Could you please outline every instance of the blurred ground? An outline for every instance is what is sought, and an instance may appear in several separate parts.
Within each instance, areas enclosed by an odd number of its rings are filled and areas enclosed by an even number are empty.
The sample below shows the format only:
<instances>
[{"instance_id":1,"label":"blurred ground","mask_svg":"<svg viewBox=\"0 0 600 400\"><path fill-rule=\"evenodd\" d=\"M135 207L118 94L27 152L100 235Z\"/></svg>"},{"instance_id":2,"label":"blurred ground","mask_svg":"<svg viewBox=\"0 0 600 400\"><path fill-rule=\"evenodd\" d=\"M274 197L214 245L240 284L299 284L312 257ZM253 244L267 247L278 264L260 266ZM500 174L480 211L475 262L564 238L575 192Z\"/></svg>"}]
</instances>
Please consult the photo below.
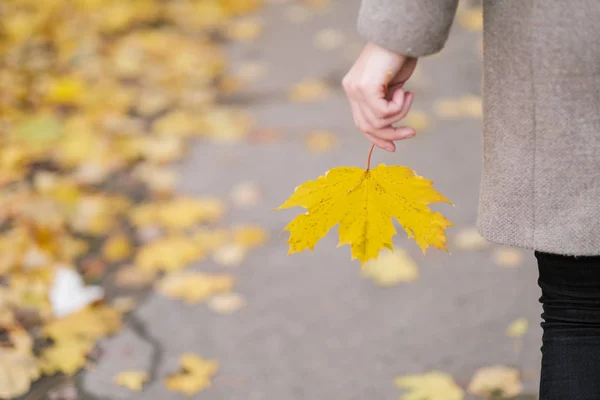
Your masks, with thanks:
<instances>
[{"instance_id":1,"label":"blurred ground","mask_svg":"<svg viewBox=\"0 0 600 400\"><path fill-rule=\"evenodd\" d=\"M264 200L250 209L229 208L227 221L257 223L271 231L272 241L250 254L237 269L227 270L237 278L237 291L243 295L248 305L230 316L212 313L205 305L185 305L151 292L132 314L127 328L101 344L102 354L96 366L80 376L81 399L173 400L181 396L167 390L160 379L177 369L179 355L190 351L219 361L220 369L212 387L192 398L212 400L395 399L403 392L392 384L396 376L438 370L450 373L461 386L466 386L478 368L498 364L514 366L522 372L526 393L536 393L540 341L538 293L534 260L529 252L518 268L502 268L492 262L493 246L480 251L462 251L451 246L452 256L437 250L423 256L415 244L400 236L396 242L419 263L419 280L385 289L360 276L360 264L350 261L348 247L336 249L336 234L328 235L312 254L287 255L286 234L280 232L297 211L275 212L271 210L289 197L295 186L339 165L364 165L369 145L354 128L344 94L338 89L324 101L297 104L286 100L289 87L307 77L325 79L337 85L348 68L360 40L354 29L358 0L339 1L301 22L289 22L290 4L271 4L261 12L265 31L256 41L229 46L234 69L244 61L260 60L269 70L264 76L230 100L255 114L262 127L282 132L282 139L273 143L221 145L195 141L188 157L179 166L182 176L178 191L188 195L213 194L226 199L235 185L246 180L258 183ZM481 164L481 123L480 119L436 119L433 103L438 98L480 93L479 32L472 32L455 25L445 51L421 62L414 107L430 116L430 127L410 140L399 144L397 153L374 152L373 163L404 164L436 182L436 187L456 205L435 207L457 225L449 230L450 238L462 229L474 226ZM149 370L154 379L142 393L132 393L113 384L115 373L127 369ZM306 135L314 129L328 129L340 138L340 146L319 155L308 151L304 143ZM327 52L316 48L312 37L323 28L342 31L346 43ZM529 319L531 328L521 340L506 337L507 325L520 316ZM209 260L193 268L218 272L224 269Z\"/></svg>"}]
</instances>

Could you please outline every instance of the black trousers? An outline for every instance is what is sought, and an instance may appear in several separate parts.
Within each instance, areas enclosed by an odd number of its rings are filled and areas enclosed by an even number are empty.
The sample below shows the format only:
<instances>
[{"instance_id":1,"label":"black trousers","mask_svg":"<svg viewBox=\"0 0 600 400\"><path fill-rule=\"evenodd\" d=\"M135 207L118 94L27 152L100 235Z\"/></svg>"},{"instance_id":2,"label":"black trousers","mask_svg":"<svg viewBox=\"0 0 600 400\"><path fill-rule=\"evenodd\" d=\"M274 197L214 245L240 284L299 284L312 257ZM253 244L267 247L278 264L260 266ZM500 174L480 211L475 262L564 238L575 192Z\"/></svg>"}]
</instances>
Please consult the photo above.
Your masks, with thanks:
<instances>
[{"instance_id":1,"label":"black trousers","mask_svg":"<svg viewBox=\"0 0 600 400\"><path fill-rule=\"evenodd\" d=\"M539 400L600 400L600 256L568 256L538 252L534 252L538 261L539 275L538 283L542 290L540 301L543 306L542 323L543 333L541 379Z\"/></svg>"}]
</instances>

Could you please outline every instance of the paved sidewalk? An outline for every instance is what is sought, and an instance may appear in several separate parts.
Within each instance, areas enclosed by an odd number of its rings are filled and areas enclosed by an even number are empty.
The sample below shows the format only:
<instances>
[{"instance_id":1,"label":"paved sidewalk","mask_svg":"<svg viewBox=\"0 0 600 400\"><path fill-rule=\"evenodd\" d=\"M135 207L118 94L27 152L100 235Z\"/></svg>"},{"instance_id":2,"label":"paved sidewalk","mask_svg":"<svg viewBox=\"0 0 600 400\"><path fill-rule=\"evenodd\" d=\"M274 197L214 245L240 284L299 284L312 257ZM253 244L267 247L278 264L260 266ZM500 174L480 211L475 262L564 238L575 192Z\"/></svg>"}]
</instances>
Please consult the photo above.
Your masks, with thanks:
<instances>
[{"instance_id":1,"label":"paved sidewalk","mask_svg":"<svg viewBox=\"0 0 600 400\"><path fill-rule=\"evenodd\" d=\"M280 231L298 211L271 211L291 194L295 186L339 165L363 165L369 146L354 127L344 95L338 88L326 101L301 104L288 102L286 92L291 85L311 76L338 83L350 64L349 51L361 42L354 28L358 0L337 0L328 11L302 23L291 23L284 15L290 4L270 4L262 14L266 31L258 41L230 48L234 67L243 61L256 59L266 63L269 73L236 99L238 104L255 114L261 126L282 131L283 139L274 143L221 145L197 142L181 166L182 178L179 192L192 195L213 194L226 199L235 184L245 181L259 182L265 201L250 210L230 209L228 221L258 223L271 231L271 242L252 253L241 266L231 272L237 277L237 288L249 305L232 315L215 315L203 304L191 306L151 293L137 309L125 330L102 344L103 355L94 370L84 373L80 383L90 399L166 400L182 398L166 389L161 378L178 369L178 356L192 351L221 363L212 387L193 398L211 400L337 400L396 399L402 392L392 384L396 376L438 370L451 374L459 384L466 385L479 367L498 364L515 366L524 372L526 393L536 393L540 341L538 293L534 260L529 252L519 268L502 268L492 263L491 254L494 247L479 252L453 250L452 255L432 250L424 257L416 245L400 235L396 245L405 248L420 266L420 278L415 282L384 289L360 277L360 264L351 261L348 247L336 249L337 237L332 231L313 252L287 256L286 234ZM426 112L431 118L431 128L400 144L395 155L376 150L372 162L407 165L430 179L456 206L437 206L456 226L449 229L450 236L475 223L481 163L481 121L477 119L440 120L434 116L434 99L480 93L479 34L455 26L445 52L421 62L414 108ZM134 394L112 384L115 373L127 369L148 369L155 379L142 393ZM313 129L326 129L336 133L342 144L335 150L317 155L305 149L305 135ZM347 44L333 51L320 51L313 46L313 35L324 27L343 31ZM517 317L528 317L531 327L522 340L523 351L516 351L514 340L506 336L506 326ZM210 261L203 261L197 268L208 271L223 271Z\"/></svg>"}]
</instances>

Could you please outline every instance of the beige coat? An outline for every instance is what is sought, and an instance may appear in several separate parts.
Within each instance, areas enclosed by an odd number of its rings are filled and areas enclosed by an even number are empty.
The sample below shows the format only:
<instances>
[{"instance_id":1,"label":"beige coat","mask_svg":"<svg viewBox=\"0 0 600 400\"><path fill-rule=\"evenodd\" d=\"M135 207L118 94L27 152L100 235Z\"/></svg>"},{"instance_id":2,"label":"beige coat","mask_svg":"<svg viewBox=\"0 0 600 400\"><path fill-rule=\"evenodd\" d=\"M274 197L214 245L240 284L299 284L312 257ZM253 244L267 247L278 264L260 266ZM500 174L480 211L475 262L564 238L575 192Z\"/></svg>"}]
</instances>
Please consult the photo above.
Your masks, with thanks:
<instances>
[{"instance_id":1,"label":"beige coat","mask_svg":"<svg viewBox=\"0 0 600 400\"><path fill-rule=\"evenodd\" d=\"M556 253L576 255L600 255L600 2L593 0L484 0L484 99L483 172L479 203L478 228L484 237L493 242ZM363 0L358 25L361 34L376 43L395 52L412 56L424 56L441 50L447 38L458 0Z\"/></svg>"}]
</instances>

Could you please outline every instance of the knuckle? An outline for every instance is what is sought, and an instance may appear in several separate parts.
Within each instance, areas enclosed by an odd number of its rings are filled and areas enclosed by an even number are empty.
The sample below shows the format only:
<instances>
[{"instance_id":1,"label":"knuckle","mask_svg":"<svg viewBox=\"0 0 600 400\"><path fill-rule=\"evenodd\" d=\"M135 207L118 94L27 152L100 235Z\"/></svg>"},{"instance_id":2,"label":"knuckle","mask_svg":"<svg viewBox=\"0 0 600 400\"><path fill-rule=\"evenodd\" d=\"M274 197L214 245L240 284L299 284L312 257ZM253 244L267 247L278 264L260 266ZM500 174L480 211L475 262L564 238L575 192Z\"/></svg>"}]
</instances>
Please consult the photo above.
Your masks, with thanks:
<instances>
[{"instance_id":1,"label":"knuckle","mask_svg":"<svg viewBox=\"0 0 600 400\"><path fill-rule=\"evenodd\" d=\"M375 128L380 129L381 129L389 125L386 120L381 119L377 119L373 124Z\"/></svg>"}]
</instances>

